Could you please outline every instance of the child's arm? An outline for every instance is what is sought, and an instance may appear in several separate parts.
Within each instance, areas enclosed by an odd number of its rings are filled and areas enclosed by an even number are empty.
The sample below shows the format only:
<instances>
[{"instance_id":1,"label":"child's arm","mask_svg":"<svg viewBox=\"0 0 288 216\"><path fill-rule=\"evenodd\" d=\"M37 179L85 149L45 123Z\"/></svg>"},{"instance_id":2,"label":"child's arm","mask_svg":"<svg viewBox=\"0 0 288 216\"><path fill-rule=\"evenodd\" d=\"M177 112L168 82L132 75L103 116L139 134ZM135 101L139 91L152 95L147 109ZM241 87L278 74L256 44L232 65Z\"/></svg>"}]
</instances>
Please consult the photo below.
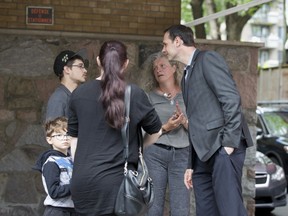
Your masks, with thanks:
<instances>
[{"instance_id":1,"label":"child's arm","mask_svg":"<svg viewBox=\"0 0 288 216\"><path fill-rule=\"evenodd\" d=\"M61 198L67 196L71 195L70 190L70 184L60 185L60 173L61 171L55 162L48 162L44 165L43 170L43 174L47 188L49 196L53 199Z\"/></svg>"}]
</instances>

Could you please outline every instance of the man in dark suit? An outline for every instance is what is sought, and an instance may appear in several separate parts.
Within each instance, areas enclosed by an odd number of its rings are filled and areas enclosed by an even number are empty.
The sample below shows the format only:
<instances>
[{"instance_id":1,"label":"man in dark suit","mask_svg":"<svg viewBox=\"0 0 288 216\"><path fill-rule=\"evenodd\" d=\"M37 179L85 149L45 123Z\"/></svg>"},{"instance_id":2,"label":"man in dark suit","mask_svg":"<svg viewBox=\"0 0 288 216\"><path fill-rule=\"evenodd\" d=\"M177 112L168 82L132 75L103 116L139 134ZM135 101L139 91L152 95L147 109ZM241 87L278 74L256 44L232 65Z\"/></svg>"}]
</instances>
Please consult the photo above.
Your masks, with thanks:
<instances>
[{"instance_id":1,"label":"man in dark suit","mask_svg":"<svg viewBox=\"0 0 288 216\"><path fill-rule=\"evenodd\" d=\"M181 25L173 25L164 31L163 44L162 52L168 56L169 60L176 60L181 62L186 65L182 81L182 90L189 124L190 160L184 178L185 185L189 190L193 185L196 202L196 216L246 216L247 212L243 204L241 180L246 151L246 148L253 145L249 130L241 110L241 102L239 93L225 60L217 53L213 51L200 51L195 47L193 31L188 27Z\"/></svg>"}]
</instances>

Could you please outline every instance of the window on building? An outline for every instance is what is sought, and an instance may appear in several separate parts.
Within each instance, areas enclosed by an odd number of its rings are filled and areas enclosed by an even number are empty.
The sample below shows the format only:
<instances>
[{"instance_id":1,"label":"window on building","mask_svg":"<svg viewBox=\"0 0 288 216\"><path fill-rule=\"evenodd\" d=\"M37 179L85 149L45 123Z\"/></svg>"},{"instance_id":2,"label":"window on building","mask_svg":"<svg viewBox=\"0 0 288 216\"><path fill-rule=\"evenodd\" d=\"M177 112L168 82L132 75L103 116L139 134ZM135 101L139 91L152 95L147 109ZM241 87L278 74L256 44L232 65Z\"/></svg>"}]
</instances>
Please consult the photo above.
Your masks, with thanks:
<instances>
[{"instance_id":1,"label":"window on building","mask_svg":"<svg viewBox=\"0 0 288 216\"><path fill-rule=\"evenodd\" d=\"M253 27L252 25L252 35L257 37L264 38L268 37L269 35L269 27L267 26L254 25Z\"/></svg>"},{"instance_id":2,"label":"window on building","mask_svg":"<svg viewBox=\"0 0 288 216\"><path fill-rule=\"evenodd\" d=\"M261 65L265 63L263 62L266 62L269 58L269 51L267 50L260 50L260 55L259 53L258 61Z\"/></svg>"},{"instance_id":3,"label":"window on building","mask_svg":"<svg viewBox=\"0 0 288 216\"><path fill-rule=\"evenodd\" d=\"M262 13L267 14L270 10L270 6L267 4L263 4L263 5L260 9Z\"/></svg>"},{"instance_id":4,"label":"window on building","mask_svg":"<svg viewBox=\"0 0 288 216\"><path fill-rule=\"evenodd\" d=\"M270 6L267 4L263 4L262 8L261 6L260 8L254 15L253 17L256 19L265 20L267 19L267 14L268 14L270 10Z\"/></svg>"},{"instance_id":5,"label":"window on building","mask_svg":"<svg viewBox=\"0 0 288 216\"><path fill-rule=\"evenodd\" d=\"M283 61L283 52L282 51L278 51L278 59L279 63L282 63Z\"/></svg>"},{"instance_id":6,"label":"window on building","mask_svg":"<svg viewBox=\"0 0 288 216\"><path fill-rule=\"evenodd\" d=\"M281 39L285 38L284 37L284 28L282 26L278 26L278 37Z\"/></svg>"}]
</instances>

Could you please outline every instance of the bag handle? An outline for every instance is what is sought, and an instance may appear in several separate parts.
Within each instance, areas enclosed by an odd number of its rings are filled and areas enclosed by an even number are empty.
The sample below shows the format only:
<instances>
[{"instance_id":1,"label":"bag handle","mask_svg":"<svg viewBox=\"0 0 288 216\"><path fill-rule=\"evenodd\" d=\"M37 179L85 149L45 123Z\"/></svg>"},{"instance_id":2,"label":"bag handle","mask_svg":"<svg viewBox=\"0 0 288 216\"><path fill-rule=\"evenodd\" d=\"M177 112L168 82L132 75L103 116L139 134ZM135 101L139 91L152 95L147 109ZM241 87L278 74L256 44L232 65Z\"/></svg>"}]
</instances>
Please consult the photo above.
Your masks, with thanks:
<instances>
[{"instance_id":1,"label":"bag handle","mask_svg":"<svg viewBox=\"0 0 288 216\"><path fill-rule=\"evenodd\" d=\"M124 101L125 105L125 121L123 127L121 128L122 140L124 147L124 153L123 151L125 161L124 172L127 171L127 167L129 151L129 128L130 116L129 118L130 112L130 103L131 87L129 84L125 89Z\"/></svg>"}]
</instances>

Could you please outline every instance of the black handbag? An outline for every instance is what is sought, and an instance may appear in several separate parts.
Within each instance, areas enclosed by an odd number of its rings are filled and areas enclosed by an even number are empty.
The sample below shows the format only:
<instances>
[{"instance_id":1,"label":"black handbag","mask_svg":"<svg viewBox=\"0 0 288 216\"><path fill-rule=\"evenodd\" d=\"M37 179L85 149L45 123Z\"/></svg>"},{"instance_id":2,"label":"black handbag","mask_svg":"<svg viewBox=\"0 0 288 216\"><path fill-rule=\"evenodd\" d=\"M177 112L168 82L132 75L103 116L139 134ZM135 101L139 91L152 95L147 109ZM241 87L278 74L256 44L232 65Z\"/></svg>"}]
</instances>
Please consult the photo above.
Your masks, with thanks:
<instances>
[{"instance_id":1,"label":"black handbag","mask_svg":"<svg viewBox=\"0 0 288 216\"><path fill-rule=\"evenodd\" d=\"M125 93L125 123L121 131L122 133L122 138L124 146L124 155L125 159L124 172L124 177L117 195L114 211L116 215L121 216L139 216L145 214L152 205L153 203L154 195L152 179L148 176L148 170L143 157L141 149L141 143L139 149L139 155L138 166L137 170L132 170L127 168L128 164L129 146L129 124L130 102L131 86L127 86Z\"/></svg>"}]
</instances>

